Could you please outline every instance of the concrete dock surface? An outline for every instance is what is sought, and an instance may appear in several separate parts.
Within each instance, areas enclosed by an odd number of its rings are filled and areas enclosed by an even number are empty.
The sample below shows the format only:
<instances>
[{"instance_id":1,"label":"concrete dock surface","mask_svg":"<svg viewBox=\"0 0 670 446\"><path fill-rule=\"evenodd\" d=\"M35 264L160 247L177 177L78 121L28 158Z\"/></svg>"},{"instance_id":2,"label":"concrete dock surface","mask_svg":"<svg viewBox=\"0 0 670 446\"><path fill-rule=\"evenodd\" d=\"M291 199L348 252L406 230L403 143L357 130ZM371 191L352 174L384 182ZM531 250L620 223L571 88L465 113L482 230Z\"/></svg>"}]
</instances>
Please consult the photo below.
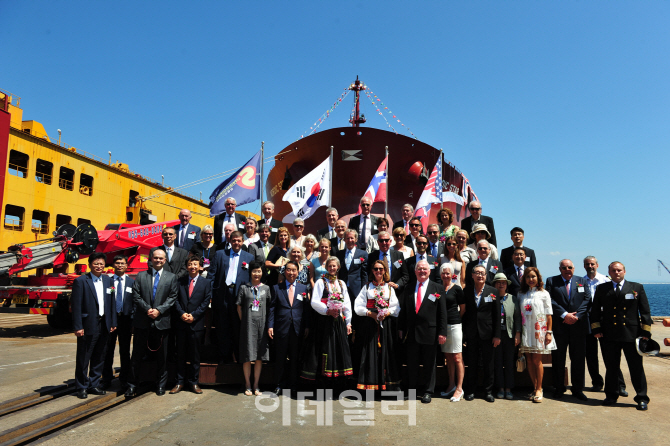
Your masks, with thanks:
<instances>
[{"instance_id":1,"label":"concrete dock surface","mask_svg":"<svg viewBox=\"0 0 670 446\"><path fill-rule=\"evenodd\" d=\"M541 404L532 403L526 397L530 389L516 389L514 401L502 400L487 404L479 395L474 401L453 403L436 395L431 404L398 401L391 397L367 403L353 398L321 400L275 397L267 390L262 398L244 396L238 385L203 386L204 394L197 395L189 391L160 397L150 393L38 441L48 445L117 445L302 444L436 444L441 443L574 445L579 444L667 444L670 431L670 348L663 345L663 338L670 337L670 330L657 321L652 328L653 338L662 345L661 356L644 358L650 400L648 412L637 411L625 359L622 355L622 368L630 397L620 399L614 407L603 407L604 392L585 392L590 400L583 402L571 397L569 390L560 402L546 396ZM46 387L60 384L74 377L76 342L73 334L49 328L44 317L2 314L0 320L0 402ZM0 432L80 402L74 395L68 395L26 410L0 417ZM586 386L591 384L587 371ZM601 358L601 375L605 371Z\"/></svg>"}]
</instances>

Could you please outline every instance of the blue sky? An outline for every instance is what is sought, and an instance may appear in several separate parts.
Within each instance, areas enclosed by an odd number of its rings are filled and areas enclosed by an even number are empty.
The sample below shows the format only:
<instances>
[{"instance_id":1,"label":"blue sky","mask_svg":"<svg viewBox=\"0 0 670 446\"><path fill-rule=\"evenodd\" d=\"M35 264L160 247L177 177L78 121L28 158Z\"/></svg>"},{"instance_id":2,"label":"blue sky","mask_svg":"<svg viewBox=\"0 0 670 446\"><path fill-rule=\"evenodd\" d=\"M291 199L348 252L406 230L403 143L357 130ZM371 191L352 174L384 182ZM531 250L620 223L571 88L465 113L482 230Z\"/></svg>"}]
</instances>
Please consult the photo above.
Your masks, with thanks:
<instances>
[{"instance_id":1,"label":"blue sky","mask_svg":"<svg viewBox=\"0 0 670 446\"><path fill-rule=\"evenodd\" d=\"M535 249L543 276L558 274L558 261L565 256L575 260L582 275L581 259L590 253L599 257L603 273L608 262L617 258L627 265L630 280L670 281L670 275L657 276L657 257L670 263L670 244L667 235L670 150L670 86L670 2L578 1L294 2L145 2L35 1L1 0L3 63L0 88L22 97L25 119L40 120L53 138L60 127L64 142L106 158L107 150L134 170L177 186L241 165L265 142L267 157L301 136L358 75L421 140L445 151L445 157L469 177L487 215L495 219L500 248L509 246L508 230L518 225L526 230L526 244ZM330 116L323 129L346 125L351 104L347 101ZM363 102L369 126L386 129L385 121ZM216 181L185 191L208 196Z\"/></svg>"}]
</instances>

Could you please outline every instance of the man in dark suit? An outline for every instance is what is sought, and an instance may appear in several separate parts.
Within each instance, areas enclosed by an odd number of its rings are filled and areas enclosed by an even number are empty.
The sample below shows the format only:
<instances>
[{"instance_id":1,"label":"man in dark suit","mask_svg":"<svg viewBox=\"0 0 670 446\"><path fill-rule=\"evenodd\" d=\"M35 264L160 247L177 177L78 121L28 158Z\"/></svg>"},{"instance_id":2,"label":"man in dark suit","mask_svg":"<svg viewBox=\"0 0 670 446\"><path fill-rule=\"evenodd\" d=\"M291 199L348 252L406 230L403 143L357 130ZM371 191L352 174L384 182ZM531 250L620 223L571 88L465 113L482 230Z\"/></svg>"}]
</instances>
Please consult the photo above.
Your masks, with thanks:
<instances>
[{"instance_id":1,"label":"man in dark suit","mask_svg":"<svg viewBox=\"0 0 670 446\"><path fill-rule=\"evenodd\" d=\"M337 236L335 229L335 225L339 218L339 215L337 209L333 207L329 207L326 211L327 227L321 229L317 231L317 241L320 241L323 237L331 239Z\"/></svg>"},{"instance_id":2,"label":"man in dark suit","mask_svg":"<svg viewBox=\"0 0 670 446\"><path fill-rule=\"evenodd\" d=\"M176 246L185 250L189 251L192 247L200 238L201 228L195 225L190 224L191 214L188 209L181 209L179 215L180 225L173 226L177 234L175 244Z\"/></svg>"},{"instance_id":3,"label":"man in dark suit","mask_svg":"<svg viewBox=\"0 0 670 446\"><path fill-rule=\"evenodd\" d=\"M269 242L274 246L278 228L284 227L282 221L273 218L275 208L274 204L270 201L266 201L262 206L263 218L258 220L257 223L259 229L262 224L268 225L270 232Z\"/></svg>"},{"instance_id":4,"label":"man in dark suit","mask_svg":"<svg viewBox=\"0 0 670 446\"><path fill-rule=\"evenodd\" d=\"M495 246L497 246L497 242L493 220L491 217L481 215L482 209L481 203L477 201L472 201L469 205L469 210L471 215L463 219L461 223L461 227L471 233L475 224L485 224L491 236L489 242Z\"/></svg>"},{"instance_id":5,"label":"man in dark suit","mask_svg":"<svg viewBox=\"0 0 670 446\"><path fill-rule=\"evenodd\" d=\"M234 231L230 236L231 249L228 253L224 251L217 251L215 259L207 276L212 278L213 290L212 306L215 311L216 327L218 346L222 364L234 363L233 356L239 360L239 342L240 322L237 312L236 301L240 286L250 281L249 266L255 259L252 254L242 251L243 237L242 232Z\"/></svg>"},{"instance_id":6,"label":"man in dark suit","mask_svg":"<svg viewBox=\"0 0 670 446\"><path fill-rule=\"evenodd\" d=\"M199 275L199 271L203 264L203 259L191 253L186 263L188 272L188 276L179 280L179 292L174 308L178 319L176 323L177 341L177 385L169 392L173 395L182 391L187 380L194 393L199 394L203 393L198 384L200 363L200 350L204 337L205 329L204 316L212 297L212 288L211 281Z\"/></svg>"},{"instance_id":7,"label":"man in dark suit","mask_svg":"<svg viewBox=\"0 0 670 446\"><path fill-rule=\"evenodd\" d=\"M361 214L351 218L349 222L348 228L356 230L359 235L358 246L360 249L365 250L367 246L369 238L373 235L378 233L377 225L378 221L378 217L370 214L372 204L372 200L367 197L363 197L360 201Z\"/></svg>"},{"instance_id":8,"label":"man in dark suit","mask_svg":"<svg viewBox=\"0 0 670 446\"><path fill-rule=\"evenodd\" d=\"M225 200L225 213L216 216L214 220L214 237L216 245L221 245L222 243L227 241L224 235L224 225L230 223L234 225L234 231L238 231L245 232L245 227L246 217L235 212L236 206L237 206L236 201L233 197L230 197Z\"/></svg>"},{"instance_id":9,"label":"man in dark suit","mask_svg":"<svg viewBox=\"0 0 670 446\"><path fill-rule=\"evenodd\" d=\"M474 267L478 265L484 266L486 273L486 284L493 287L493 281L495 274L503 270L502 265L498 260L492 259L490 255L491 251L490 244L485 240L480 240L477 244L477 251L479 258L473 261L469 262L466 268L466 287L473 285L473 279L472 272Z\"/></svg>"},{"instance_id":10,"label":"man in dark suit","mask_svg":"<svg viewBox=\"0 0 670 446\"><path fill-rule=\"evenodd\" d=\"M409 276L407 264L402 253L394 250L390 250L391 240L391 235L386 231L378 233L378 240L379 250L371 252L368 258L370 269L375 260L381 260L386 262L389 268L390 276L390 280L389 285L394 289L397 296L401 295L405 286L409 281ZM373 277L371 269L368 273L368 277Z\"/></svg>"},{"instance_id":11,"label":"man in dark suit","mask_svg":"<svg viewBox=\"0 0 670 446\"><path fill-rule=\"evenodd\" d=\"M428 245L427 250L428 254L432 255L435 259L439 260L444 254L444 244L439 240L439 236L440 232L439 225L435 224L430 224L427 228Z\"/></svg>"},{"instance_id":12,"label":"man in dark suit","mask_svg":"<svg viewBox=\"0 0 670 446\"><path fill-rule=\"evenodd\" d=\"M513 264L511 267L504 269L504 273L511 282L507 289L508 293L515 296L518 295L521 285L523 275L526 267L525 260L527 256L525 249L520 247L521 248L515 248L512 256Z\"/></svg>"},{"instance_id":13,"label":"man in dark suit","mask_svg":"<svg viewBox=\"0 0 670 446\"><path fill-rule=\"evenodd\" d=\"M166 262L166 252L160 247L154 250L152 259L153 269L149 271L143 271L138 274L133 285L133 298L135 306L135 313L133 319L134 334L133 341L133 350L131 360L131 369L126 396L131 397L135 395L140 376L141 362L147 350L154 351L156 360L156 394L160 396L164 395L168 376L166 366L166 360L167 350L163 344L171 325L171 313L178 294L178 278L172 273L165 270L163 266Z\"/></svg>"},{"instance_id":14,"label":"man in dark suit","mask_svg":"<svg viewBox=\"0 0 670 446\"><path fill-rule=\"evenodd\" d=\"M346 244L344 240L345 232L347 229L346 223L342 220L338 220L335 225L336 237L330 239L331 243L331 255L336 256L339 251L346 249Z\"/></svg>"},{"instance_id":15,"label":"man in dark suit","mask_svg":"<svg viewBox=\"0 0 670 446\"><path fill-rule=\"evenodd\" d=\"M399 335L406 347L408 374L408 391L412 390L416 391L420 388L422 394L421 403L430 403L434 390L436 378L436 361L437 345L446 343L447 327L447 316L445 290L441 285L429 279L431 271L427 261L422 260L417 263L414 275L417 278L406 287L402 297L401 306L402 310L399 316ZM423 368L418 367L422 364Z\"/></svg>"},{"instance_id":16,"label":"man in dark suit","mask_svg":"<svg viewBox=\"0 0 670 446\"><path fill-rule=\"evenodd\" d=\"M419 235L416 239L415 243L416 247L416 255L407 259L406 262L408 271L413 271L418 261L425 260L428 262L430 270L430 279L437 283L441 283L439 272L438 259L427 253L428 243L428 238L423 235Z\"/></svg>"},{"instance_id":17,"label":"man in dark suit","mask_svg":"<svg viewBox=\"0 0 670 446\"><path fill-rule=\"evenodd\" d=\"M401 211L402 213L402 219L398 221L394 222L392 229L393 230L399 227L403 228L408 235L410 231L409 226L409 222L412 217L414 213L414 207L410 204L404 204Z\"/></svg>"},{"instance_id":18,"label":"man in dark suit","mask_svg":"<svg viewBox=\"0 0 670 446\"><path fill-rule=\"evenodd\" d=\"M307 287L297 281L299 265L294 261L289 261L285 266L285 281L273 286L270 309L268 320L268 330L270 338L274 340L275 356L275 362L274 367L276 383L275 394L280 395L283 388L295 390L298 376L299 353L301 349L302 339L308 335L309 329L310 301L307 295ZM289 361L288 374L285 371L287 357Z\"/></svg>"},{"instance_id":19,"label":"man in dark suit","mask_svg":"<svg viewBox=\"0 0 670 446\"><path fill-rule=\"evenodd\" d=\"M531 248L525 247L523 245L523 241L525 237L523 229L519 227L516 227L511 230L511 238L513 242L513 246L500 250L500 260L505 270L509 268L513 265L513 254L516 248L523 248L526 253L526 257L524 260L525 266L533 267L537 267L535 253Z\"/></svg>"},{"instance_id":20,"label":"man in dark suit","mask_svg":"<svg viewBox=\"0 0 670 446\"><path fill-rule=\"evenodd\" d=\"M104 357L108 334L114 332L117 327L117 321L113 298L112 282L110 277L103 274L106 256L102 253L93 253L88 260L91 272L83 275L74 280L72 291L71 300L73 327L77 340L75 375L75 382L78 398L83 399L87 398L88 394L101 395L107 393L100 387L100 379L104 364Z\"/></svg>"},{"instance_id":21,"label":"man in dark suit","mask_svg":"<svg viewBox=\"0 0 670 446\"><path fill-rule=\"evenodd\" d=\"M631 377L631 381L636 392L637 410L647 410L648 401L646 377L643 366L643 358L637 353L636 338L650 339L651 335L651 326L652 322L648 300L642 284L625 281L625 266L620 262L614 262L609 265L609 272L612 282L601 284L597 286L591 314L591 326L594 336L601 339L601 347L606 368L605 385L605 399L602 404L608 406L615 404L619 396L619 380L621 352L625 355Z\"/></svg>"},{"instance_id":22,"label":"man in dark suit","mask_svg":"<svg viewBox=\"0 0 670 446\"><path fill-rule=\"evenodd\" d=\"M368 282L368 253L364 250L357 248L358 233L353 229L347 229L344 236L345 242L345 249L337 252L336 257L339 259L341 267L338 273L338 278L344 281L347 286L352 308L353 308L355 300L363 286ZM357 329L362 317L353 314L352 321L352 330ZM355 368L358 360L355 350L352 354L352 358ZM358 345L353 347L357 349Z\"/></svg>"},{"instance_id":23,"label":"man in dark suit","mask_svg":"<svg viewBox=\"0 0 670 446\"><path fill-rule=\"evenodd\" d=\"M179 280L187 275L185 264L185 262L188 256L188 251L184 249L177 247L175 243L177 233L175 229L171 227L165 227L162 232L162 236L164 244L158 247L150 250L148 265L151 269L152 265L153 253L157 248L161 249L167 253L167 260L163 267L163 269L176 275Z\"/></svg>"},{"instance_id":24,"label":"man in dark suit","mask_svg":"<svg viewBox=\"0 0 670 446\"><path fill-rule=\"evenodd\" d=\"M561 399L566 389L564 384L565 374L566 353L569 346L570 353L572 393L574 397L584 401L588 399L583 392L585 378L586 338L589 334L588 315L591 305L590 289L581 278L574 276L574 263L568 259L564 259L559 263L560 275L548 278L545 288L550 294L552 303L553 317L553 335L558 349L552 351L552 359L553 381L555 390L554 399Z\"/></svg>"},{"instance_id":25,"label":"man in dark suit","mask_svg":"<svg viewBox=\"0 0 670 446\"><path fill-rule=\"evenodd\" d=\"M117 337L118 337L120 362L121 366L119 377L122 388L126 388L130 369L130 348L132 333L132 322L134 311L134 306L132 288L134 283L134 279L126 275L127 265L127 257L123 255L117 255L114 259L114 275L112 279L114 306L117 317L117 330L111 333L108 337L107 347L105 356L104 367L102 373L102 389L108 388L111 382L113 374L113 363Z\"/></svg>"},{"instance_id":26,"label":"man in dark suit","mask_svg":"<svg viewBox=\"0 0 670 446\"><path fill-rule=\"evenodd\" d=\"M501 312L500 301L497 297L497 290L486 283L487 272L483 266L477 264L471 271L472 285L466 286L464 293L466 304L466 309L462 319L463 333L463 342L467 347L464 352L464 360L466 367L463 387L466 401L472 401L478 381L479 362L480 356L483 367L483 382L485 390L485 395L484 399L488 402L495 402L492 392L494 380L494 348L500 344L501 328L500 318Z\"/></svg>"},{"instance_id":27,"label":"man in dark suit","mask_svg":"<svg viewBox=\"0 0 670 446\"><path fill-rule=\"evenodd\" d=\"M416 240L418 236L423 235L423 228L421 220L419 217L412 217L409 222L409 231L406 236L404 244L412 249L416 253L417 251Z\"/></svg>"},{"instance_id":28,"label":"man in dark suit","mask_svg":"<svg viewBox=\"0 0 670 446\"><path fill-rule=\"evenodd\" d=\"M249 245L247 252L253 255L257 263L258 261L261 265L265 265L266 258L273 246L269 241L271 230L269 226L265 224L261 224L258 230L259 240ZM266 284L269 276L269 269L263 267L263 277L262 282Z\"/></svg>"}]
</instances>

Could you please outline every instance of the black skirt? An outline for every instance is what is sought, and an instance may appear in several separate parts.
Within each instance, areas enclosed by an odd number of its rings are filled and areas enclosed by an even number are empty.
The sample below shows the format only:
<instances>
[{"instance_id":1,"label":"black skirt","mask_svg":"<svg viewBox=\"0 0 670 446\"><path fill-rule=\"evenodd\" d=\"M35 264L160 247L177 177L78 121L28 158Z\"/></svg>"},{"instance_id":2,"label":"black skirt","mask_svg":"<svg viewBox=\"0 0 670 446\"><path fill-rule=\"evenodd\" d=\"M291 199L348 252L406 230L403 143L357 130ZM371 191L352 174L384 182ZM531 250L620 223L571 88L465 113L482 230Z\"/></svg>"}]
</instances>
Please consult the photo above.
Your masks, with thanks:
<instances>
[{"instance_id":1,"label":"black skirt","mask_svg":"<svg viewBox=\"0 0 670 446\"><path fill-rule=\"evenodd\" d=\"M383 321L381 326L374 320L367 316L361 322L355 343L360 343L360 365L358 371L358 379L357 390L386 390L390 387L396 387L400 382L400 372L396 358L394 330L394 317L388 317Z\"/></svg>"},{"instance_id":2,"label":"black skirt","mask_svg":"<svg viewBox=\"0 0 670 446\"><path fill-rule=\"evenodd\" d=\"M334 379L353 375L352 363L345 321L342 317L334 318L330 316L326 316L323 329L323 337L321 345L321 354L320 373L323 378Z\"/></svg>"},{"instance_id":3,"label":"black skirt","mask_svg":"<svg viewBox=\"0 0 670 446\"><path fill-rule=\"evenodd\" d=\"M314 381L321 372L320 367L320 351L323 339L324 327L327 319L332 319L332 317L319 314L310 307L308 310L312 312L310 316L312 321L309 333L302 346L301 359L302 363L300 373L300 377L307 380Z\"/></svg>"}]
</instances>

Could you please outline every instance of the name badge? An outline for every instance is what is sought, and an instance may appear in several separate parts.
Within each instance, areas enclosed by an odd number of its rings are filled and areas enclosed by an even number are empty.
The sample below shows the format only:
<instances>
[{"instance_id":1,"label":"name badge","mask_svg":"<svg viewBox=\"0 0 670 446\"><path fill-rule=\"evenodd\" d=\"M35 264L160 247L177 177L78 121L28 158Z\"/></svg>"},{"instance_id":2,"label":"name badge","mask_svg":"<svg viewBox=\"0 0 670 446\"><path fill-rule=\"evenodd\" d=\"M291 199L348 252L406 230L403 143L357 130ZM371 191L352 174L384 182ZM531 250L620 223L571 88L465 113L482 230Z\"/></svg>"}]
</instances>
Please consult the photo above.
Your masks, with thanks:
<instances>
[{"instance_id":1,"label":"name badge","mask_svg":"<svg viewBox=\"0 0 670 446\"><path fill-rule=\"evenodd\" d=\"M626 294L625 297L626 300L631 300L635 299L635 296L634 295L629 293L630 294Z\"/></svg>"},{"instance_id":2,"label":"name badge","mask_svg":"<svg viewBox=\"0 0 670 446\"><path fill-rule=\"evenodd\" d=\"M272 233L274 233L278 232L278 228L272 227L271 230Z\"/></svg>"},{"instance_id":3,"label":"name badge","mask_svg":"<svg viewBox=\"0 0 670 446\"><path fill-rule=\"evenodd\" d=\"M435 269L435 265L434 264L430 264L429 267L432 271L433 270Z\"/></svg>"},{"instance_id":4,"label":"name badge","mask_svg":"<svg viewBox=\"0 0 670 446\"><path fill-rule=\"evenodd\" d=\"M486 303L490 303L492 302L492 298L490 296L486 296L484 299L485 304Z\"/></svg>"},{"instance_id":5,"label":"name badge","mask_svg":"<svg viewBox=\"0 0 670 446\"><path fill-rule=\"evenodd\" d=\"M445 257L445 254L443 253L439 255L441 256L439 257Z\"/></svg>"},{"instance_id":6,"label":"name badge","mask_svg":"<svg viewBox=\"0 0 670 446\"><path fill-rule=\"evenodd\" d=\"M497 269L496 268L492 266L489 271L492 273L495 273L493 274L497 273Z\"/></svg>"},{"instance_id":7,"label":"name badge","mask_svg":"<svg viewBox=\"0 0 670 446\"><path fill-rule=\"evenodd\" d=\"M353 263L356 264L361 264L361 263L360 259L356 258L358 259L353 259Z\"/></svg>"},{"instance_id":8,"label":"name badge","mask_svg":"<svg viewBox=\"0 0 670 446\"><path fill-rule=\"evenodd\" d=\"M525 259L526 262L530 262L531 260L529 256L528 255Z\"/></svg>"},{"instance_id":9,"label":"name badge","mask_svg":"<svg viewBox=\"0 0 670 446\"><path fill-rule=\"evenodd\" d=\"M578 287L578 292L580 292L580 293L585 291L584 287L582 286L580 287Z\"/></svg>"},{"instance_id":10,"label":"name badge","mask_svg":"<svg viewBox=\"0 0 670 446\"><path fill-rule=\"evenodd\" d=\"M189 234L188 233L188 238L191 239L195 239L195 234L193 233Z\"/></svg>"},{"instance_id":11,"label":"name badge","mask_svg":"<svg viewBox=\"0 0 670 446\"><path fill-rule=\"evenodd\" d=\"M252 305L252 306L251 310L257 312L259 311L259 305Z\"/></svg>"},{"instance_id":12,"label":"name badge","mask_svg":"<svg viewBox=\"0 0 670 446\"><path fill-rule=\"evenodd\" d=\"M132 287L126 287L126 292L132 293L133 291Z\"/></svg>"},{"instance_id":13,"label":"name badge","mask_svg":"<svg viewBox=\"0 0 670 446\"><path fill-rule=\"evenodd\" d=\"M241 223L239 225L238 223L238 227L241 229L245 229L245 225Z\"/></svg>"},{"instance_id":14,"label":"name badge","mask_svg":"<svg viewBox=\"0 0 670 446\"><path fill-rule=\"evenodd\" d=\"M106 294L112 294L113 290L112 288L107 288L106 290Z\"/></svg>"},{"instance_id":15,"label":"name badge","mask_svg":"<svg viewBox=\"0 0 670 446\"><path fill-rule=\"evenodd\" d=\"M436 300L436 297L435 296L431 294L431 295L428 296L428 299L433 302L437 301Z\"/></svg>"},{"instance_id":16,"label":"name badge","mask_svg":"<svg viewBox=\"0 0 670 446\"><path fill-rule=\"evenodd\" d=\"M203 268L208 268L210 265L210 260L207 258L206 257L203 261Z\"/></svg>"},{"instance_id":17,"label":"name badge","mask_svg":"<svg viewBox=\"0 0 670 446\"><path fill-rule=\"evenodd\" d=\"M377 230L377 225L373 225L373 230Z\"/></svg>"},{"instance_id":18,"label":"name badge","mask_svg":"<svg viewBox=\"0 0 670 446\"><path fill-rule=\"evenodd\" d=\"M400 261L397 261L393 263L393 266L396 268L400 268L401 266L401 265Z\"/></svg>"},{"instance_id":19,"label":"name badge","mask_svg":"<svg viewBox=\"0 0 670 446\"><path fill-rule=\"evenodd\" d=\"M299 294L296 296L297 300L302 301L303 301L303 297L302 294Z\"/></svg>"}]
</instances>

